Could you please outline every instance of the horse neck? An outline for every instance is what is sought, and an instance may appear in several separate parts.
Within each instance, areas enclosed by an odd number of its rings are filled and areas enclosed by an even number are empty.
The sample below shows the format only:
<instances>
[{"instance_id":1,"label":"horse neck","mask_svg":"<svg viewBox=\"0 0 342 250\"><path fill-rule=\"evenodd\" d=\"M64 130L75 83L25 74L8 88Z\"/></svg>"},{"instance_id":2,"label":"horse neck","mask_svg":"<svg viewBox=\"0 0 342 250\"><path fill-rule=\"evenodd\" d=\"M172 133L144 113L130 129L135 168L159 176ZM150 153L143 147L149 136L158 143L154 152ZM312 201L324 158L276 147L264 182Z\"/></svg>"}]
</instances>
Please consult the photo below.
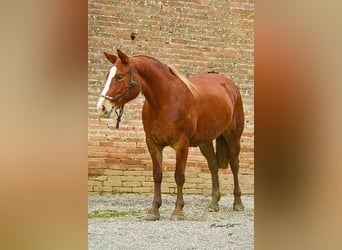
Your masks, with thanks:
<instances>
[{"instance_id":1,"label":"horse neck","mask_svg":"<svg viewBox=\"0 0 342 250\"><path fill-rule=\"evenodd\" d=\"M172 98L172 94L175 93L175 89L176 85L172 85L175 78L170 72L166 65L164 65L160 62L155 59L149 57L143 56L137 56L133 58L134 66L140 76L143 80L141 83L143 92L146 99L154 108L159 109L165 107L170 107L169 103L170 103Z\"/></svg>"}]
</instances>

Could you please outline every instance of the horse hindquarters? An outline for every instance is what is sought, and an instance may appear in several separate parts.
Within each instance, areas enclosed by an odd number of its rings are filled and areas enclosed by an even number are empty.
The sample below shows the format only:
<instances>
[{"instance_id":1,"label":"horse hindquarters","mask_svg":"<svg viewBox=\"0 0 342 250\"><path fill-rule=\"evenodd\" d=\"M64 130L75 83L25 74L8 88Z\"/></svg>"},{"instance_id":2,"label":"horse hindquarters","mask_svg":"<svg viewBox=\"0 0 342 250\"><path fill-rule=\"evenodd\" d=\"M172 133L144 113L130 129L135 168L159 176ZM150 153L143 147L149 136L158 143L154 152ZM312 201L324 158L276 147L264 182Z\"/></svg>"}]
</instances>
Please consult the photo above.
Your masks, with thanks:
<instances>
[{"instance_id":1,"label":"horse hindquarters","mask_svg":"<svg viewBox=\"0 0 342 250\"><path fill-rule=\"evenodd\" d=\"M216 138L216 153L218 161L219 168L224 169L228 168L228 163L231 161L232 157L238 157L240 150L240 140L244 126L244 115L242 101L241 96L238 89L235 87L235 91L236 99L233 112L232 119L226 126L225 130L223 132L220 136Z\"/></svg>"},{"instance_id":2,"label":"horse hindquarters","mask_svg":"<svg viewBox=\"0 0 342 250\"><path fill-rule=\"evenodd\" d=\"M244 209L241 199L241 191L239 185L238 175L239 169L240 140L244 126L244 116L242 102L240 94L239 94L235 105L232 122L230 124L219 138L219 144L217 154L218 159L223 158L221 164L228 164L224 161L229 161L231 169L233 174L234 182L234 200L233 209L236 211L240 211ZM226 144L222 143L220 137L223 137L226 143ZM226 151L221 153L225 148L226 147ZM220 157L218 154L221 152ZM226 146L221 146L225 144Z\"/></svg>"}]
</instances>

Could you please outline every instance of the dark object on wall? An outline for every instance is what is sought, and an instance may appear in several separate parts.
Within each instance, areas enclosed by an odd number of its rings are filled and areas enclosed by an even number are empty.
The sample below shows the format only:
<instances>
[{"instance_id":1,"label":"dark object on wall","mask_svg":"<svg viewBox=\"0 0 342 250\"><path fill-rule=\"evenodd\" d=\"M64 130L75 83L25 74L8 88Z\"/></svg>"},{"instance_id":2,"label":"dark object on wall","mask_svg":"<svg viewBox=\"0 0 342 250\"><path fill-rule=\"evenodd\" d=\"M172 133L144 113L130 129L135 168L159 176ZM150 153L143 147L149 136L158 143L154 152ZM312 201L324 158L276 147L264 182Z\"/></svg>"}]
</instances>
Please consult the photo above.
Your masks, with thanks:
<instances>
[{"instance_id":1,"label":"dark object on wall","mask_svg":"<svg viewBox=\"0 0 342 250\"><path fill-rule=\"evenodd\" d=\"M131 34L131 40L133 41L135 38L137 34L133 32Z\"/></svg>"}]
</instances>

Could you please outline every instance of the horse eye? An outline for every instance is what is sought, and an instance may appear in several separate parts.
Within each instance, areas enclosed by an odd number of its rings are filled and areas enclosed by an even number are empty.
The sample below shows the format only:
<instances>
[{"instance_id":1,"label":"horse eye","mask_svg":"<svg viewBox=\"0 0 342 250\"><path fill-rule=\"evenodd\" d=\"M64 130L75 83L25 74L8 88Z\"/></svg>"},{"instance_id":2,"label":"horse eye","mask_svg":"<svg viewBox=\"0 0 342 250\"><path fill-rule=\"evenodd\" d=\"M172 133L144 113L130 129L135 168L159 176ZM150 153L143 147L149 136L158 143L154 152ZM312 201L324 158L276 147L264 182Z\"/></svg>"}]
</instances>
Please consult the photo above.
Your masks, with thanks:
<instances>
[{"instance_id":1,"label":"horse eye","mask_svg":"<svg viewBox=\"0 0 342 250\"><path fill-rule=\"evenodd\" d=\"M122 76L118 76L117 79L119 81L123 80L123 77Z\"/></svg>"}]
</instances>

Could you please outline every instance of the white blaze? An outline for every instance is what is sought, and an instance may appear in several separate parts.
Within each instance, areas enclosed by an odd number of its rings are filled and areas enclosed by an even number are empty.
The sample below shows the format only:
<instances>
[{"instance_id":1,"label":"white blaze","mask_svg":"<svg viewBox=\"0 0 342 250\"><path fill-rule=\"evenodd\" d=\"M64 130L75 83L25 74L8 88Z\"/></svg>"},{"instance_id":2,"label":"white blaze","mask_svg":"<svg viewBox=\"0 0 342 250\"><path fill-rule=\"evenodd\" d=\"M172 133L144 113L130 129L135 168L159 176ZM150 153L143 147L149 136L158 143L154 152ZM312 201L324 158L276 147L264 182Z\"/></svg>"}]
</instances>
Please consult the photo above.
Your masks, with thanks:
<instances>
[{"instance_id":1,"label":"white blaze","mask_svg":"<svg viewBox=\"0 0 342 250\"><path fill-rule=\"evenodd\" d=\"M109 75L107 79L107 81L104 88L101 93L101 95L105 96L108 91L110 87L111 82L113 77L115 76L117 68L115 67L117 66L113 66L110 71ZM98 103L97 104L97 109L100 109L102 104L105 99L105 98L101 96L99 99Z\"/></svg>"}]
</instances>

